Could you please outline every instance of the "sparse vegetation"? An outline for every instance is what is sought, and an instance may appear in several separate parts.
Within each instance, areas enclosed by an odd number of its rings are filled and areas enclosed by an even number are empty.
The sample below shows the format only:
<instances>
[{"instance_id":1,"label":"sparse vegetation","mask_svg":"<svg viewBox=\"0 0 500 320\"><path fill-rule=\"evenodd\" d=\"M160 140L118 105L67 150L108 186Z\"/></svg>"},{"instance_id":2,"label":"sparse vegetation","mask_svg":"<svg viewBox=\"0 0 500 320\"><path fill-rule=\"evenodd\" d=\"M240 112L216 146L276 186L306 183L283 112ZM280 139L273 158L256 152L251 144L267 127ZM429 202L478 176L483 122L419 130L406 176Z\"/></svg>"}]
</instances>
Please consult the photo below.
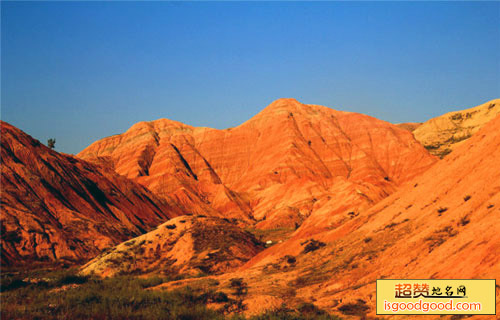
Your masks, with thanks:
<instances>
[{"instance_id":1,"label":"sparse vegetation","mask_svg":"<svg viewBox=\"0 0 500 320\"><path fill-rule=\"evenodd\" d=\"M360 299L359 299L355 302L344 304L337 309L344 314L348 315L359 316L364 316L369 309L369 308L364 300Z\"/></svg>"},{"instance_id":2,"label":"sparse vegetation","mask_svg":"<svg viewBox=\"0 0 500 320\"><path fill-rule=\"evenodd\" d=\"M438 213L441 214L447 211L449 209L446 207L439 207L437 210Z\"/></svg>"},{"instance_id":3,"label":"sparse vegetation","mask_svg":"<svg viewBox=\"0 0 500 320\"><path fill-rule=\"evenodd\" d=\"M384 227L384 231L386 229L390 229L398 225L409 221L409 219L407 218L399 222L392 222Z\"/></svg>"},{"instance_id":4,"label":"sparse vegetation","mask_svg":"<svg viewBox=\"0 0 500 320\"><path fill-rule=\"evenodd\" d=\"M244 320L248 318L240 315L229 316L228 311L244 310L243 301L249 286L240 278L231 279L230 284L236 299L230 299L226 293L212 289L187 287L170 291L148 289L171 280L161 277L140 278L129 276L121 276L105 279L78 275L75 269L53 271L3 271L1 281L2 319L119 319L239 319ZM296 309L283 308L266 312L249 318L255 320L264 319L317 319L334 320L339 318L330 315L311 304L302 304ZM217 310L208 309L205 304L218 304L224 306Z\"/></svg>"},{"instance_id":5,"label":"sparse vegetation","mask_svg":"<svg viewBox=\"0 0 500 320\"><path fill-rule=\"evenodd\" d=\"M133 240L123 243L127 246L133 246L135 243L135 241Z\"/></svg>"},{"instance_id":6,"label":"sparse vegetation","mask_svg":"<svg viewBox=\"0 0 500 320\"><path fill-rule=\"evenodd\" d=\"M307 242L302 244L306 244L304 249L302 253L304 254L307 253L315 251L322 247L324 247L326 244L322 242L318 241L314 239L309 239L311 240L305 241Z\"/></svg>"},{"instance_id":7,"label":"sparse vegetation","mask_svg":"<svg viewBox=\"0 0 500 320\"><path fill-rule=\"evenodd\" d=\"M169 292L145 290L147 288L163 283L164 279L156 278L116 277L103 279L78 276L73 269L64 271L9 274L2 275L2 316L6 318L70 319L123 319L127 318L154 319L161 317L167 317L171 319L222 319L221 315L214 311L207 309L203 303L209 298L195 292L189 288Z\"/></svg>"},{"instance_id":8,"label":"sparse vegetation","mask_svg":"<svg viewBox=\"0 0 500 320\"><path fill-rule=\"evenodd\" d=\"M304 303L300 305L295 310L287 307L284 305L274 310L270 310L261 315L254 316L248 319L251 320L314 320L340 320L338 316L331 315L320 309L311 303Z\"/></svg>"},{"instance_id":9,"label":"sparse vegetation","mask_svg":"<svg viewBox=\"0 0 500 320\"><path fill-rule=\"evenodd\" d=\"M436 155L442 159L445 156L452 152L452 150L448 148L447 148L442 151L435 154Z\"/></svg>"},{"instance_id":10,"label":"sparse vegetation","mask_svg":"<svg viewBox=\"0 0 500 320\"><path fill-rule=\"evenodd\" d=\"M228 302L225 309L230 312L235 312L240 313L246 310L247 306L243 302L244 298L248 292L248 286L246 282L244 282L242 278L234 278L230 280L230 286L233 290L233 294L236 298L236 300Z\"/></svg>"},{"instance_id":11,"label":"sparse vegetation","mask_svg":"<svg viewBox=\"0 0 500 320\"><path fill-rule=\"evenodd\" d=\"M435 145L424 145L424 148L428 150L428 151L435 150L439 149L441 145L437 144L433 144Z\"/></svg>"},{"instance_id":12,"label":"sparse vegetation","mask_svg":"<svg viewBox=\"0 0 500 320\"><path fill-rule=\"evenodd\" d=\"M429 253L433 251L436 248L441 245L448 239L458 234L459 233L455 230L454 230L452 226L447 226L445 227L437 230L430 236L424 239L429 242Z\"/></svg>"},{"instance_id":13,"label":"sparse vegetation","mask_svg":"<svg viewBox=\"0 0 500 320\"><path fill-rule=\"evenodd\" d=\"M318 283L324 281L330 277L329 275L323 274L316 274L308 273L310 274L306 274L299 276L294 280L289 283L289 285L294 287L297 288L301 288Z\"/></svg>"},{"instance_id":14,"label":"sparse vegetation","mask_svg":"<svg viewBox=\"0 0 500 320\"><path fill-rule=\"evenodd\" d=\"M353 211L351 211L346 214L351 218L353 218L359 215L360 214Z\"/></svg>"},{"instance_id":15,"label":"sparse vegetation","mask_svg":"<svg viewBox=\"0 0 500 320\"><path fill-rule=\"evenodd\" d=\"M473 135L469 133L466 134L461 136L452 136L444 142L447 143L449 143L454 144L460 142L469 138Z\"/></svg>"},{"instance_id":16,"label":"sparse vegetation","mask_svg":"<svg viewBox=\"0 0 500 320\"><path fill-rule=\"evenodd\" d=\"M469 199L470 201L471 196L469 195L466 195L466 197L465 195L463 199L466 203Z\"/></svg>"},{"instance_id":17,"label":"sparse vegetation","mask_svg":"<svg viewBox=\"0 0 500 320\"><path fill-rule=\"evenodd\" d=\"M290 255L286 255L285 258L287 262L287 263L291 264L295 264L296 262L296 258L294 256Z\"/></svg>"},{"instance_id":18,"label":"sparse vegetation","mask_svg":"<svg viewBox=\"0 0 500 320\"><path fill-rule=\"evenodd\" d=\"M467 225L470 221L470 219L467 214L466 216L462 217L459 222L459 225L463 226Z\"/></svg>"}]
</instances>

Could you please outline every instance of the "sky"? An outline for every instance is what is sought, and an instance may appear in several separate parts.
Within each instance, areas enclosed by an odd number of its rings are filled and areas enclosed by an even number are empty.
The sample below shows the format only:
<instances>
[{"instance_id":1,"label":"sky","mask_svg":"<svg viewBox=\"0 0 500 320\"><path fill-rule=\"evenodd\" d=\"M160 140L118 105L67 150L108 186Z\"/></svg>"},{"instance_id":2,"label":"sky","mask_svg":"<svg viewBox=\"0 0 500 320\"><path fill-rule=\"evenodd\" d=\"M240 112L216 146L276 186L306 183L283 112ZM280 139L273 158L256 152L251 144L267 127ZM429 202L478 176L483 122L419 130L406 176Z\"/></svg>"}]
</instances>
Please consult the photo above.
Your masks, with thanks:
<instances>
[{"instance_id":1,"label":"sky","mask_svg":"<svg viewBox=\"0 0 500 320\"><path fill-rule=\"evenodd\" d=\"M136 122L167 118L193 125L223 129L243 123L278 98L293 97L304 103L325 105L334 109L364 113L390 122L421 122L450 111L469 108L500 97L500 2L9 2L1 1L1 119L16 126L44 143L50 138L56 138L56 150L76 154L96 140L125 131Z\"/></svg>"}]
</instances>

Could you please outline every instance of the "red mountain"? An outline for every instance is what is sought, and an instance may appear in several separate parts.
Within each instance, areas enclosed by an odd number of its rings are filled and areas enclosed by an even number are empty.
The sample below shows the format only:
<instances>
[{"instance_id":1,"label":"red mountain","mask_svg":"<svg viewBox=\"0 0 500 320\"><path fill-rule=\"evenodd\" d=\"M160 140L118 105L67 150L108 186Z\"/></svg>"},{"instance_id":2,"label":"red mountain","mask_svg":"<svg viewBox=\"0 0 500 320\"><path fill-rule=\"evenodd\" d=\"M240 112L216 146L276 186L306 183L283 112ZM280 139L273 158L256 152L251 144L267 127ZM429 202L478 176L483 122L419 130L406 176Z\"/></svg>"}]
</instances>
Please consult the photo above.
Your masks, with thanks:
<instances>
[{"instance_id":1,"label":"red mountain","mask_svg":"<svg viewBox=\"0 0 500 320\"><path fill-rule=\"evenodd\" d=\"M79 260L93 257L102 249L143 233L149 230L172 217L181 214L180 210L169 205L165 199L160 199L143 186L129 180L104 167L81 160L69 155L61 154L49 149L22 131L5 122L1 122L1 166L2 182L1 199L2 213L0 221L1 225L1 248L2 264L24 263L31 261Z\"/></svg>"},{"instance_id":2,"label":"red mountain","mask_svg":"<svg viewBox=\"0 0 500 320\"><path fill-rule=\"evenodd\" d=\"M328 226L335 213L363 210L395 191L398 186L424 171L436 161L413 137L411 133L386 122L361 114L338 111L322 106L302 104L293 99L279 99L271 104L256 116L238 127L221 130L194 127L166 119L137 123L124 133L97 141L77 155L86 160L107 164L118 172L146 186L160 196L172 196L179 207L195 213L242 219L261 228L272 229L281 227L296 228L313 213L327 205L328 213L318 213L326 218L324 226Z\"/></svg>"}]
</instances>

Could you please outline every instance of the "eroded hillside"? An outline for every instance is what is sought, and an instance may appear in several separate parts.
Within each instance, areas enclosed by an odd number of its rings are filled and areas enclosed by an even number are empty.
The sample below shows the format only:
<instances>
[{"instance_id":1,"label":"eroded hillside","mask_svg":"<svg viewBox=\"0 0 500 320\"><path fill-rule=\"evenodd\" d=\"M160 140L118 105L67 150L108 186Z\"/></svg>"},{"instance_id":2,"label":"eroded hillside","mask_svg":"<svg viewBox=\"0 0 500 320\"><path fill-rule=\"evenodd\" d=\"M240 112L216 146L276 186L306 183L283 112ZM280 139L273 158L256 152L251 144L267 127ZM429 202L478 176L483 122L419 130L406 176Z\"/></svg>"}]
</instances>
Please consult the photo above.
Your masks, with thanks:
<instances>
[{"instance_id":1,"label":"eroded hillside","mask_svg":"<svg viewBox=\"0 0 500 320\"><path fill-rule=\"evenodd\" d=\"M159 224L183 212L177 208L169 205L166 199L159 198L143 186L118 175L113 171L68 155L58 153L50 149L20 130L5 122L1 122L1 165L2 179L1 202L1 246L2 264L25 264L35 261L50 261L54 262L77 261L92 258L103 249L148 231Z\"/></svg>"},{"instance_id":2,"label":"eroded hillside","mask_svg":"<svg viewBox=\"0 0 500 320\"><path fill-rule=\"evenodd\" d=\"M146 186L158 195L172 196L179 207L188 212L243 220L262 229L297 228L313 213L324 207L328 207L332 214L364 210L396 190L398 186L429 168L436 160L413 138L412 134L386 122L360 114L338 111L322 106L302 104L293 99L278 99L250 120L237 127L224 130L191 127L178 122L164 119L136 124L125 133L97 141L77 155L91 161L106 163L118 172ZM339 218L325 223L338 223Z\"/></svg>"},{"instance_id":3,"label":"eroded hillside","mask_svg":"<svg viewBox=\"0 0 500 320\"><path fill-rule=\"evenodd\" d=\"M158 274L172 277L177 276L194 276L223 273L233 271L265 248L264 244L260 242L251 234L234 225L234 221L226 220L214 217L198 216L181 216L170 220L149 233L143 235L125 242L107 251L83 266L82 270L83 274L94 274L102 276L110 276L118 274Z\"/></svg>"},{"instance_id":4,"label":"eroded hillside","mask_svg":"<svg viewBox=\"0 0 500 320\"><path fill-rule=\"evenodd\" d=\"M500 114L500 99L495 99L473 108L459 111L450 112L435 118L429 120L416 128L413 132L416 139L420 142L433 154L437 156L444 157L479 130L482 127Z\"/></svg>"},{"instance_id":5,"label":"eroded hillside","mask_svg":"<svg viewBox=\"0 0 500 320\"><path fill-rule=\"evenodd\" d=\"M219 288L228 288L231 278L240 277L250 286L245 300L250 311L256 313L269 308L277 308L283 303L294 306L304 302L313 303L332 312L357 318L375 315L375 280L385 278L418 279L441 278L497 278L500 273L500 234L500 166L500 117L497 117L432 168L368 210L327 231L312 233L302 233L300 227L289 240L264 250L235 272L218 277ZM198 280L164 284L157 289L168 289L178 286L195 285ZM497 309L500 293L497 289Z\"/></svg>"}]
</instances>

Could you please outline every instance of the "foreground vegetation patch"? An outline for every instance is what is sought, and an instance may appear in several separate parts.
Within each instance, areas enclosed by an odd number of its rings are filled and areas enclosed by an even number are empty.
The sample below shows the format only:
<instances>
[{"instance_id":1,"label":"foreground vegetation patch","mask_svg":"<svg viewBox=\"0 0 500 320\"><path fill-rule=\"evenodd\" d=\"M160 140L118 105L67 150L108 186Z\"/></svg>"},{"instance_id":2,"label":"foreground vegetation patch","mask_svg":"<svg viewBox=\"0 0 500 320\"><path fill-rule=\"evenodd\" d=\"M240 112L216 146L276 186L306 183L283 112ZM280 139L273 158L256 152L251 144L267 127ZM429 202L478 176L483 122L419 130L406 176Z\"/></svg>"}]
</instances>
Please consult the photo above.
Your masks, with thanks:
<instances>
[{"instance_id":1,"label":"foreground vegetation patch","mask_svg":"<svg viewBox=\"0 0 500 320\"><path fill-rule=\"evenodd\" d=\"M240 314L226 315L223 308L216 310L207 308L206 304L217 303L231 307L234 301L242 302L231 298L222 292L213 290L202 292L198 289L188 287L172 291L154 290L149 289L172 279L158 277L144 278L129 276L120 276L104 279L78 275L74 269L68 270L20 272L2 272L1 287L1 313L3 319L201 319L248 319ZM313 304L292 309L282 308L249 318L255 320L274 319L339 319L317 308Z\"/></svg>"}]
</instances>

